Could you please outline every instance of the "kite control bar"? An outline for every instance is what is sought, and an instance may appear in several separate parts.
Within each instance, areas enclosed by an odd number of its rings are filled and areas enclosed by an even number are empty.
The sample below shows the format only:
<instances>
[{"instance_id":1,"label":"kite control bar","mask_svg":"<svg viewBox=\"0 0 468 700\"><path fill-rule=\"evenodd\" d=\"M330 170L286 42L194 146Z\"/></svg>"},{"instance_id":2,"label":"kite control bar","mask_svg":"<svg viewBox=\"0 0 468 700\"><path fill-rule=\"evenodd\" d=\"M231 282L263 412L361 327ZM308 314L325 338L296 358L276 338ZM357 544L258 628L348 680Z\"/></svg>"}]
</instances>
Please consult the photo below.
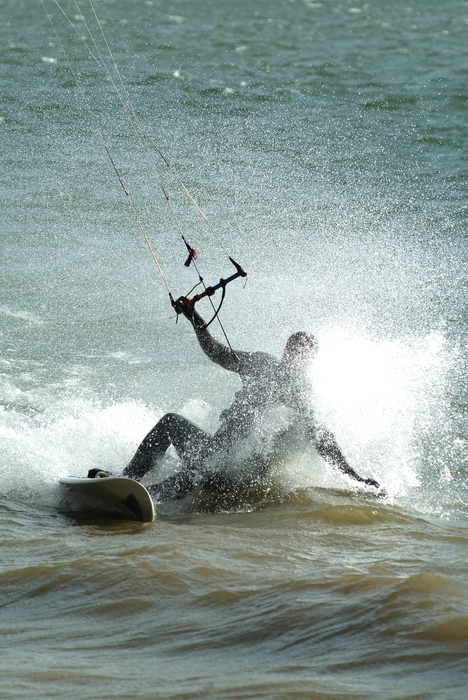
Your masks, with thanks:
<instances>
[{"instance_id":1,"label":"kite control bar","mask_svg":"<svg viewBox=\"0 0 468 700\"><path fill-rule=\"evenodd\" d=\"M206 287L204 291L196 295L190 299L185 299L185 305L189 306L194 304L203 298L207 296L212 296L218 289L222 288L224 292L226 285L235 279L239 277L246 277L247 274L238 263L235 262L233 258L229 257L229 259L236 269L236 272L232 274L232 275L225 279L221 278L217 284L212 286Z\"/></svg>"},{"instance_id":2,"label":"kite control bar","mask_svg":"<svg viewBox=\"0 0 468 700\"><path fill-rule=\"evenodd\" d=\"M172 306L178 314L183 313L190 309L193 315L195 304L203 298L213 296L218 289L222 289L222 294L220 303L211 320L205 324L205 328L210 325L217 316L223 303L226 291L226 286L232 281L240 277L246 277L247 273L243 269L232 257L229 257L230 262L234 265L237 271L227 278L221 278L219 282L212 286L205 287L204 291L195 295L191 298L184 297L180 297L175 301L171 300ZM187 261L189 265L193 258L189 247L189 257ZM199 281L203 281L201 277Z\"/></svg>"}]
</instances>

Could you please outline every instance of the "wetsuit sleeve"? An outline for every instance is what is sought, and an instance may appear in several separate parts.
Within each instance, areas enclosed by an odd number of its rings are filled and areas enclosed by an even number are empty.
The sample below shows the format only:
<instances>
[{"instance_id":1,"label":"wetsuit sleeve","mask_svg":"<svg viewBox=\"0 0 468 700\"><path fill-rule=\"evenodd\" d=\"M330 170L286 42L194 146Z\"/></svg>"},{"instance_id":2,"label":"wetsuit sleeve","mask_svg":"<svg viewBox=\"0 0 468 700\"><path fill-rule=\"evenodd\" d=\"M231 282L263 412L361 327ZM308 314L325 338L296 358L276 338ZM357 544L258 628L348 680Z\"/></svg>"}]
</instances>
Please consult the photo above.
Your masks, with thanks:
<instances>
[{"instance_id":1,"label":"wetsuit sleeve","mask_svg":"<svg viewBox=\"0 0 468 700\"><path fill-rule=\"evenodd\" d=\"M369 478L362 478L348 463L336 441L334 435L328 430L314 430L311 433L311 439L319 454L326 462L339 469L344 473L360 482L370 486L379 487L378 482Z\"/></svg>"},{"instance_id":2,"label":"wetsuit sleeve","mask_svg":"<svg viewBox=\"0 0 468 700\"><path fill-rule=\"evenodd\" d=\"M241 351L233 351L214 338L206 327L203 319L197 311L194 309L190 312L190 316L186 314L191 321L195 331L197 339L203 351L211 360L225 369L230 371L239 372L245 363L249 354Z\"/></svg>"}]
</instances>

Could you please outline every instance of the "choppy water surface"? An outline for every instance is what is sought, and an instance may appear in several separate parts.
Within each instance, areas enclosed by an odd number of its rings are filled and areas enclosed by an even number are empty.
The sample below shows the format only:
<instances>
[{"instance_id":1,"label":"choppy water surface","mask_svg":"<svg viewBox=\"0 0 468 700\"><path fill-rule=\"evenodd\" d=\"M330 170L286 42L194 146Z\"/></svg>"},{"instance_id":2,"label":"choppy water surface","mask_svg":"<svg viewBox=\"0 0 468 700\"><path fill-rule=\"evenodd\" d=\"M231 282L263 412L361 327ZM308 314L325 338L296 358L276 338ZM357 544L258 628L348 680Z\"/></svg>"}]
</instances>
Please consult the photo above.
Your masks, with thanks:
<instances>
[{"instance_id":1,"label":"choppy water surface","mask_svg":"<svg viewBox=\"0 0 468 700\"><path fill-rule=\"evenodd\" d=\"M138 118L186 183L228 251L249 273L247 285L232 282L221 313L233 347L265 350L279 355L289 333L302 328L318 335L321 350L311 373L315 410L334 432L353 466L382 483L386 495L377 499L328 469L314 454L292 451L276 461L264 484L230 498L198 494L189 502L161 509L152 525L90 520L63 514L58 478L99 466L119 472L147 431L166 410L179 411L210 431L237 388L236 380L204 359L187 324L175 324L166 292L104 149L109 148L175 296L189 291L197 277L183 265L186 252L151 167L151 161L106 76L90 55L89 26L115 79L116 75L89 1L61 5L74 29L55 3L46 1L56 34L40 1L0 1L1 71L0 131L2 224L0 402L0 626L3 644L0 697L121 698L466 698L468 639L467 544L466 305L466 82L468 6L465 2L237 2L96 2L95 9ZM161 158L154 160L184 231L198 250L201 273L211 283L232 271L223 249L192 210Z\"/></svg>"}]
</instances>

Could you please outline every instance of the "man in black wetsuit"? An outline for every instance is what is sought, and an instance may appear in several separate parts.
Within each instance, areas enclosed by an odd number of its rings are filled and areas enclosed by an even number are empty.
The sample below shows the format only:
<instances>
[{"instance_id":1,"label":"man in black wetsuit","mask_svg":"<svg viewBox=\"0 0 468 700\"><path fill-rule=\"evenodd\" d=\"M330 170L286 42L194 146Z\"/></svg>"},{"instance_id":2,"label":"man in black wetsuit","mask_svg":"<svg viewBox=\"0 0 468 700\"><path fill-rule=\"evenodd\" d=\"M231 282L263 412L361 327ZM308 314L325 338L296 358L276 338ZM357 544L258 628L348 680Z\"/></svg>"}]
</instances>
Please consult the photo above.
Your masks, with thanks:
<instances>
[{"instance_id":1,"label":"man in black wetsuit","mask_svg":"<svg viewBox=\"0 0 468 700\"><path fill-rule=\"evenodd\" d=\"M250 479L237 479L216 469L216 457L239 444L251 433L256 421L267 409L280 405L288 406L294 413L294 423L313 444L322 458L356 480L370 486L380 487L376 481L359 476L348 464L331 432L320 428L315 423L313 413L304 395L305 373L308 364L316 355L318 348L314 337L303 332L296 333L288 339L281 362L267 353L234 351L218 342L209 332L203 320L193 307L184 306L183 301L177 309L191 321L201 348L211 360L227 370L238 373L243 385L231 406L223 411L220 416L221 426L212 437L184 417L173 413L166 414L145 437L131 461L124 470L123 475L139 480L150 470L172 443L184 467L173 476L150 488L151 493L160 500L170 500L186 497L198 485L219 493L232 491L252 484L264 475L262 471L252 474Z\"/></svg>"}]
</instances>

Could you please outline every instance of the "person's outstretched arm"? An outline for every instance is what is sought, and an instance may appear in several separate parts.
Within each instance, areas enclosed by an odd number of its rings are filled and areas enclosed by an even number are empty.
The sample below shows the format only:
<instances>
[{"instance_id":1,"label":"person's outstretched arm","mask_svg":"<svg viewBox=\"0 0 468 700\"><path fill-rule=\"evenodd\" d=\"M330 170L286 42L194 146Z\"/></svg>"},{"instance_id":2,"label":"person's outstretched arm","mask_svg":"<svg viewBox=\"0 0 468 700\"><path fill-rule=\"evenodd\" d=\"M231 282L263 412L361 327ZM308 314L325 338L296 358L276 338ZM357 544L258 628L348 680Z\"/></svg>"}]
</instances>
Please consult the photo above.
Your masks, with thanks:
<instances>
[{"instance_id":1,"label":"person's outstretched arm","mask_svg":"<svg viewBox=\"0 0 468 700\"><path fill-rule=\"evenodd\" d=\"M330 431L320 431L318 435L314 436L313 442L319 454L326 462L339 469L344 473L350 476L356 480L369 486L380 487L379 483L373 479L361 477L348 463L337 443L335 438Z\"/></svg>"},{"instance_id":2,"label":"person's outstretched arm","mask_svg":"<svg viewBox=\"0 0 468 700\"><path fill-rule=\"evenodd\" d=\"M176 309L190 320L195 331L197 339L202 349L209 359L218 364L225 369L231 371L236 372L242 375L255 375L270 370L277 362L272 356L266 353L257 351L253 352L234 350L224 345L212 336L200 314L191 306L184 305L183 299L181 302L176 302Z\"/></svg>"},{"instance_id":3,"label":"person's outstretched arm","mask_svg":"<svg viewBox=\"0 0 468 700\"><path fill-rule=\"evenodd\" d=\"M239 371L240 360L245 353L240 352L238 353L225 346L212 336L207 327L204 320L193 306L184 305L182 301L179 307L184 316L190 320L194 329L198 341L205 354L214 362L226 369L235 372Z\"/></svg>"}]
</instances>

